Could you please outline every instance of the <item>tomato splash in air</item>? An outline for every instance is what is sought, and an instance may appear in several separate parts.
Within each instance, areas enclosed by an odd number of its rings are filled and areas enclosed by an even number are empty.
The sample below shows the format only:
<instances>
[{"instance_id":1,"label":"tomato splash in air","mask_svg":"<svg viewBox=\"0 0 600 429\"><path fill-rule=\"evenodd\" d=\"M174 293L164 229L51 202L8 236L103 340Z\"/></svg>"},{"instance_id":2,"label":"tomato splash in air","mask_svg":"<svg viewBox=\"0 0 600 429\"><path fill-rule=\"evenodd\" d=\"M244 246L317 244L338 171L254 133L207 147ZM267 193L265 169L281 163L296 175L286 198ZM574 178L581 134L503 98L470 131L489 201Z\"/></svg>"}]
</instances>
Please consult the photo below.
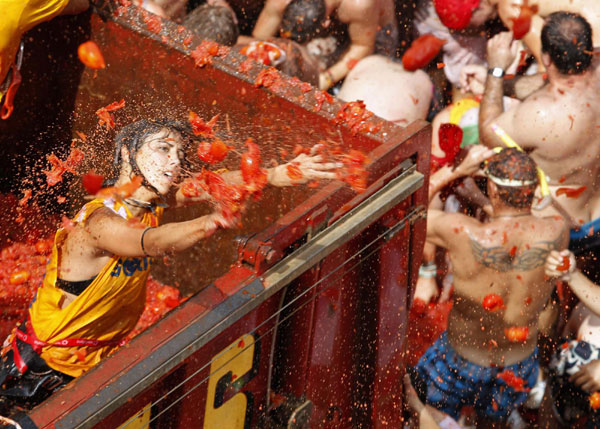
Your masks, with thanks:
<instances>
[{"instance_id":1,"label":"tomato splash in air","mask_svg":"<svg viewBox=\"0 0 600 429\"><path fill-rule=\"evenodd\" d=\"M529 31L531 26L531 22L532 16L538 12L538 5L529 6L527 0L525 0L523 4L520 8L520 15L516 18L512 18L513 24L513 29L512 27L513 35L515 40L519 40L526 35Z\"/></svg>"},{"instance_id":2,"label":"tomato splash in air","mask_svg":"<svg viewBox=\"0 0 600 429\"><path fill-rule=\"evenodd\" d=\"M220 139L216 139L211 142L200 142L198 146L197 153L200 159L204 162L211 164L217 163L223 161L226 157L230 148Z\"/></svg>"},{"instance_id":3,"label":"tomato splash in air","mask_svg":"<svg viewBox=\"0 0 600 429\"><path fill-rule=\"evenodd\" d=\"M339 180L346 182L352 187L355 192L360 193L365 191L367 187L368 172L365 167L369 160L367 156L360 151L352 149L347 155L342 155L341 160L345 166L338 170L336 174Z\"/></svg>"},{"instance_id":4,"label":"tomato splash in air","mask_svg":"<svg viewBox=\"0 0 600 429\"><path fill-rule=\"evenodd\" d=\"M219 44L216 42L208 40L203 40L190 55L194 59L196 67L203 67L208 64L212 64L212 57L221 57L229 54L230 48Z\"/></svg>"},{"instance_id":5,"label":"tomato splash in air","mask_svg":"<svg viewBox=\"0 0 600 429\"><path fill-rule=\"evenodd\" d=\"M130 197L141 185L143 181L143 178L139 176L134 176L131 181L123 185L119 186L114 186L100 189L96 194L96 197L101 198L110 198L112 197L118 200Z\"/></svg>"},{"instance_id":6,"label":"tomato splash in air","mask_svg":"<svg viewBox=\"0 0 600 429\"><path fill-rule=\"evenodd\" d=\"M104 180L104 176L96 174L93 170L91 170L82 177L82 185L88 194L95 195L102 187Z\"/></svg>"},{"instance_id":7,"label":"tomato splash in air","mask_svg":"<svg viewBox=\"0 0 600 429\"><path fill-rule=\"evenodd\" d=\"M529 327L511 327L505 329L505 337L511 342L523 342L527 340L529 331Z\"/></svg>"},{"instance_id":8,"label":"tomato splash in air","mask_svg":"<svg viewBox=\"0 0 600 429\"><path fill-rule=\"evenodd\" d=\"M205 123L203 119L193 111L190 111L188 117L194 135L214 136L214 128L220 115L218 114L214 116L209 121Z\"/></svg>"},{"instance_id":9,"label":"tomato splash in air","mask_svg":"<svg viewBox=\"0 0 600 429\"><path fill-rule=\"evenodd\" d=\"M484 297L482 304L484 309L489 312L494 312L505 308L504 302L502 297L496 294L489 294Z\"/></svg>"},{"instance_id":10,"label":"tomato splash in air","mask_svg":"<svg viewBox=\"0 0 600 429\"><path fill-rule=\"evenodd\" d=\"M525 380L520 377L516 376L513 371L509 370L505 370L497 375L497 378L503 380L507 385L513 389L518 392L527 392L531 389L524 386L528 384Z\"/></svg>"},{"instance_id":11,"label":"tomato splash in air","mask_svg":"<svg viewBox=\"0 0 600 429\"><path fill-rule=\"evenodd\" d=\"M241 171L244 182L250 187L250 191L258 193L254 196L258 198L260 191L263 189L267 182L267 176L266 171L260 167L261 160L259 147L255 144L251 138L249 138L245 141L249 151L242 154L241 163Z\"/></svg>"},{"instance_id":12,"label":"tomato splash in air","mask_svg":"<svg viewBox=\"0 0 600 429\"><path fill-rule=\"evenodd\" d=\"M405 70L412 71L425 67L436 57L442 48L446 41L438 38L431 34L426 34L413 41L410 47L404 54L402 58L402 63Z\"/></svg>"},{"instance_id":13,"label":"tomato splash in air","mask_svg":"<svg viewBox=\"0 0 600 429\"><path fill-rule=\"evenodd\" d=\"M204 169L197 177L198 185L211 196L214 202L219 208L223 216L229 220L239 218L243 210L246 201L249 195L247 186L243 185L231 185L226 183L223 177L216 173Z\"/></svg>"},{"instance_id":14,"label":"tomato splash in air","mask_svg":"<svg viewBox=\"0 0 600 429\"><path fill-rule=\"evenodd\" d=\"M125 105L125 101L126 100L122 99L118 102L114 102L108 105L97 110L96 113L99 119L99 125L101 126L105 125L107 129L111 129L115 127L115 122L113 114L111 113L124 107Z\"/></svg>"},{"instance_id":15,"label":"tomato splash in air","mask_svg":"<svg viewBox=\"0 0 600 429\"><path fill-rule=\"evenodd\" d=\"M457 125L449 123L445 123L440 125L438 132L439 142L439 147L443 150L445 155L442 157L438 157L432 154L431 157L431 166L434 171L446 165L452 164L459 152L463 137L463 130Z\"/></svg>"},{"instance_id":16,"label":"tomato splash in air","mask_svg":"<svg viewBox=\"0 0 600 429\"><path fill-rule=\"evenodd\" d=\"M564 194L567 198L571 198L575 199L579 197L587 188L587 186L582 186L574 189L572 188L561 187L556 190L556 196L559 196Z\"/></svg>"},{"instance_id":17,"label":"tomato splash in air","mask_svg":"<svg viewBox=\"0 0 600 429\"><path fill-rule=\"evenodd\" d=\"M47 160L52 166L50 170L42 170L45 175L48 186L54 186L61 181L65 172L76 174L75 168L84 159L84 153L80 150L73 147L69 155L65 161L60 160L54 153L47 156Z\"/></svg>"},{"instance_id":18,"label":"tomato splash in air","mask_svg":"<svg viewBox=\"0 0 600 429\"><path fill-rule=\"evenodd\" d=\"M81 62L86 66L92 69L102 69L106 67L104 58L98 46L95 42L91 41L87 41L79 45L78 50L78 56Z\"/></svg>"},{"instance_id":19,"label":"tomato splash in air","mask_svg":"<svg viewBox=\"0 0 600 429\"><path fill-rule=\"evenodd\" d=\"M569 270L570 268L571 262L570 264L570 259L568 256L564 256L563 255L561 263L555 268L559 271L565 272Z\"/></svg>"}]
</instances>

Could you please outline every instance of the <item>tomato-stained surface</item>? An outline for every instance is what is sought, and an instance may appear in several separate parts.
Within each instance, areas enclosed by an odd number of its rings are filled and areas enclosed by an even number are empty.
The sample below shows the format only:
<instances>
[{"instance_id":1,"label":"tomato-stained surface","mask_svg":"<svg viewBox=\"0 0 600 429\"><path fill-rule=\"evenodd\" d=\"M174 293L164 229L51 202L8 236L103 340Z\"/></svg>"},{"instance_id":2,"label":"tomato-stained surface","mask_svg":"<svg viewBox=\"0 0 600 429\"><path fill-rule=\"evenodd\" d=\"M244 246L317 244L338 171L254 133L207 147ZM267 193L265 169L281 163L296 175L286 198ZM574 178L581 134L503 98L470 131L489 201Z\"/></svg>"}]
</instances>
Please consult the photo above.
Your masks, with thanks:
<instances>
[{"instance_id":1,"label":"tomato-stained surface","mask_svg":"<svg viewBox=\"0 0 600 429\"><path fill-rule=\"evenodd\" d=\"M262 287L259 276L323 228L373 196L385 185L402 173L401 162L409 159L423 175L428 176L430 131L423 122L400 128L372 116L368 120L376 134L357 133L334 121L343 104L326 102L316 113L317 91L305 91L281 75L269 88L255 86L256 78L264 67L254 64L245 74L238 71L245 58L233 52L199 68L189 54L200 42L186 31L167 21L151 27L135 9L106 2L100 12L61 22L63 31L73 30L73 66L80 73L56 88L55 109L68 111L64 115L35 116L39 128L46 128L48 141L26 149L44 153L80 132L86 134L86 154L105 161L93 166L97 174L108 175L113 148L106 143L122 125L143 117L169 116L187 119L191 109L206 121L221 113L214 130L225 143L244 153L247 137L258 143L265 168L271 159L282 163L281 148L292 154L296 145L310 147L323 139L368 154L366 191L359 195L340 181L324 182L317 187L268 188L242 218L242 230L220 232L153 273L186 291L197 293L176 311L31 413L30 417L38 426L72 427L79 418L101 427L116 427L151 403L152 427L196 427L208 417L218 419L223 406L239 411L245 402L239 393L251 399L248 424L259 428L261 420L279 405L308 398L312 403L311 421L324 421L332 427L348 418L377 428L380 415L393 425L400 421L399 382L408 296L416 277L424 236L424 220L403 220L413 209L426 207L427 191L425 184L409 195L399 210L393 209L283 289L273 292ZM83 68L76 56L77 45L92 38L102 51L107 68L96 71ZM99 125L95 111L123 98L126 106L114 112L116 131ZM334 282L329 274L374 240L373 254L354 258L361 262ZM222 352L233 344L241 351L230 376L220 372ZM208 207L177 210L165 220L189 219ZM237 168L238 158L227 160L210 168ZM70 182L71 197L82 196L79 183ZM259 362L246 373L249 349ZM14 134L23 124L10 123L3 129ZM42 73L39 82L28 82L31 87L48 84ZM183 382L182 386L158 403L163 394ZM281 302L295 303L278 315ZM197 158L197 147L189 149L188 158ZM215 362L219 365L212 379L207 377ZM21 103L22 114L34 108ZM48 31L58 31L50 25L43 27ZM29 57L30 65L40 59Z\"/></svg>"}]
</instances>

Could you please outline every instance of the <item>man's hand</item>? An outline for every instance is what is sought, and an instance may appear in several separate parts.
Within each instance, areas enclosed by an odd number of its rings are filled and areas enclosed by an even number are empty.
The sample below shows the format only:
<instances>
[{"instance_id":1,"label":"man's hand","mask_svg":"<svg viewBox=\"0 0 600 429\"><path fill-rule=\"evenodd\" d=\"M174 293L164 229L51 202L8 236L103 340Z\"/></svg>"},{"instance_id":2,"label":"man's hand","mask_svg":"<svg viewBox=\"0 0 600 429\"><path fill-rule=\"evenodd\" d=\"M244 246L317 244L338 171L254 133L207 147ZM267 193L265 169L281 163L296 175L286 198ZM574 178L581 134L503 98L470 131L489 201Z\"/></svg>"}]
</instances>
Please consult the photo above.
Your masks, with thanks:
<instances>
[{"instance_id":1,"label":"man's hand","mask_svg":"<svg viewBox=\"0 0 600 429\"><path fill-rule=\"evenodd\" d=\"M545 266L545 274L550 277L559 279L565 281L570 281L570 276L576 269L576 259L574 254L568 250L564 250L560 251L552 250L548 255Z\"/></svg>"},{"instance_id":2,"label":"man's hand","mask_svg":"<svg viewBox=\"0 0 600 429\"><path fill-rule=\"evenodd\" d=\"M288 163L280 165L274 168L272 176L269 180L270 184L276 186L286 186L302 184L306 183L312 180L325 179L335 179L336 175L335 170L343 167L343 164L338 162L324 162L322 155L317 154L320 146L316 145L311 149L310 154L301 154ZM290 176L294 177L293 170L299 169L302 177L292 179Z\"/></svg>"},{"instance_id":3,"label":"man's hand","mask_svg":"<svg viewBox=\"0 0 600 429\"><path fill-rule=\"evenodd\" d=\"M463 92L470 92L475 95L480 95L484 93L485 83L487 76L487 71L484 65L471 64L463 67L460 72L459 80L461 88Z\"/></svg>"},{"instance_id":4,"label":"man's hand","mask_svg":"<svg viewBox=\"0 0 600 429\"><path fill-rule=\"evenodd\" d=\"M420 299L426 304L430 303L434 299L438 296L439 292L437 285L436 279L433 277L425 277L419 276L416 285L413 299Z\"/></svg>"},{"instance_id":5,"label":"man's hand","mask_svg":"<svg viewBox=\"0 0 600 429\"><path fill-rule=\"evenodd\" d=\"M476 173L480 170L481 163L495 154L494 150L493 150L481 145L475 145L470 148L468 153L464 159L456 168L456 174L460 177L466 176L470 176Z\"/></svg>"},{"instance_id":6,"label":"man's hand","mask_svg":"<svg viewBox=\"0 0 600 429\"><path fill-rule=\"evenodd\" d=\"M592 393L600 390L600 360L596 360L594 361L582 366L578 372L568 379L583 390Z\"/></svg>"},{"instance_id":7,"label":"man's hand","mask_svg":"<svg viewBox=\"0 0 600 429\"><path fill-rule=\"evenodd\" d=\"M515 60L517 56L519 46L517 41L513 40L513 36L512 32L503 32L498 34L488 41L487 46L487 59L489 68L493 68L498 67L504 70L507 70Z\"/></svg>"}]
</instances>

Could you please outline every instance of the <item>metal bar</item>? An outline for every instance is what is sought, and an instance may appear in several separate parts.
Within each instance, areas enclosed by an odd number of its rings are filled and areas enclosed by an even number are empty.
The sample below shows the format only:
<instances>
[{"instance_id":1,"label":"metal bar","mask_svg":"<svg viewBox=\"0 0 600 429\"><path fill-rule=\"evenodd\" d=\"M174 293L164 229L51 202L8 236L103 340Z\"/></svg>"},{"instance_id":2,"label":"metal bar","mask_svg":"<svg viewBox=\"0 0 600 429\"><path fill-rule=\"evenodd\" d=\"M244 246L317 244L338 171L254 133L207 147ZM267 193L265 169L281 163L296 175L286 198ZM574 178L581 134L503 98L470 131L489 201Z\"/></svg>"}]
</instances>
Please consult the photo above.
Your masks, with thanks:
<instances>
[{"instance_id":1,"label":"metal bar","mask_svg":"<svg viewBox=\"0 0 600 429\"><path fill-rule=\"evenodd\" d=\"M424 181L424 176L416 170L416 165L412 167L398 177L394 179L385 186L375 195L362 203L324 231L319 234L293 254L293 257L286 258L276 265L263 276L263 283L267 289L290 283L339 247L352 239L357 233L365 228L422 186Z\"/></svg>"}]
</instances>

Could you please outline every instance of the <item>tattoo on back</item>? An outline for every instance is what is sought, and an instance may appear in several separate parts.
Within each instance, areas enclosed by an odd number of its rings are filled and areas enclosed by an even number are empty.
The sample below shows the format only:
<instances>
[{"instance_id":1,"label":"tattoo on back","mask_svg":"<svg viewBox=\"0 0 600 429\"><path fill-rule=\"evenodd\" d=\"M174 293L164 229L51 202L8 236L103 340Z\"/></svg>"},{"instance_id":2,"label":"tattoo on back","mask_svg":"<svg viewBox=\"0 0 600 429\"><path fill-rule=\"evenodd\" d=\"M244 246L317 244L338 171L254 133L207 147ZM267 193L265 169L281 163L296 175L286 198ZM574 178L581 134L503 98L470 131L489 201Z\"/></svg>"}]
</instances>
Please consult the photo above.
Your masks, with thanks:
<instances>
[{"instance_id":1,"label":"tattoo on back","mask_svg":"<svg viewBox=\"0 0 600 429\"><path fill-rule=\"evenodd\" d=\"M553 241L541 241L533 243L529 248L522 251L509 252L503 247L499 246L489 247L485 247L478 242L474 237L469 236L472 253L478 263L495 270L499 272L516 271L526 271L535 269L544 264L547 256L551 250L558 249L562 239L562 233Z\"/></svg>"}]
</instances>

